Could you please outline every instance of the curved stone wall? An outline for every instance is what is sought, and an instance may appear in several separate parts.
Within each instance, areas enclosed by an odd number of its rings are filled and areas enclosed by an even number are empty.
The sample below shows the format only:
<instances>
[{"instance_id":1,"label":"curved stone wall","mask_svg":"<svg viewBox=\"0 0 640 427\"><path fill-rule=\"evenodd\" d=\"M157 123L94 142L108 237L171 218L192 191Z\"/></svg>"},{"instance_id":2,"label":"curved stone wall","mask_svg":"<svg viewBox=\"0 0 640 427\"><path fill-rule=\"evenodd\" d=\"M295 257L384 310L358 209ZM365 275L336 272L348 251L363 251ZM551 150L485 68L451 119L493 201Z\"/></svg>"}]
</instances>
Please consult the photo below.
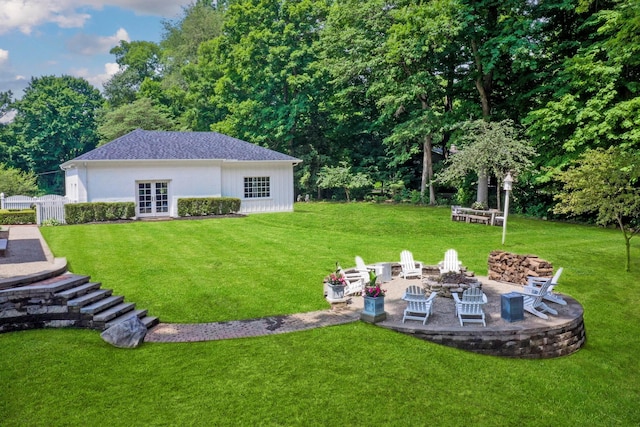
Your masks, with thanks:
<instances>
[{"instance_id":1,"label":"curved stone wall","mask_svg":"<svg viewBox=\"0 0 640 427\"><path fill-rule=\"evenodd\" d=\"M568 304L560 317L550 316L546 321L541 319L532 326L530 322L518 322L505 328L475 327L436 328L428 329L409 328L402 326L392 327L397 331L436 343L482 354L505 357L524 358L549 358L565 356L577 351L586 343L586 333L583 315L583 308L575 299L564 296Z\"/></svg>"}]
</instances>

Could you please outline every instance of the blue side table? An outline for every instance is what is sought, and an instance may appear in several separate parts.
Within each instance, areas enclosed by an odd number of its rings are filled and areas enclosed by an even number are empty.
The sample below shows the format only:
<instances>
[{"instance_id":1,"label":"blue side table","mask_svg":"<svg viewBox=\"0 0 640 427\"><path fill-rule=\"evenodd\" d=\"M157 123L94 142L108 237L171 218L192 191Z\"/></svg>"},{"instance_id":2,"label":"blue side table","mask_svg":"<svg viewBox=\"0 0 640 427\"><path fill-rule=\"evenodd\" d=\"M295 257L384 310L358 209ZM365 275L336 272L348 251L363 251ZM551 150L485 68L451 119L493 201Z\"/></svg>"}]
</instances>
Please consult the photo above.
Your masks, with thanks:
<instances>
[{"instance_id":1,"label":"blue side table","mask_svg":"<svg viewBox=\"0 0 640 427\"><path fill-rule=\"evenodd\" d=\"M511 292L506 294L501 295L501 318L509 322L519 321L524 319L523 298L522 294L515 292Z\"/></svg>"}]
</instances>

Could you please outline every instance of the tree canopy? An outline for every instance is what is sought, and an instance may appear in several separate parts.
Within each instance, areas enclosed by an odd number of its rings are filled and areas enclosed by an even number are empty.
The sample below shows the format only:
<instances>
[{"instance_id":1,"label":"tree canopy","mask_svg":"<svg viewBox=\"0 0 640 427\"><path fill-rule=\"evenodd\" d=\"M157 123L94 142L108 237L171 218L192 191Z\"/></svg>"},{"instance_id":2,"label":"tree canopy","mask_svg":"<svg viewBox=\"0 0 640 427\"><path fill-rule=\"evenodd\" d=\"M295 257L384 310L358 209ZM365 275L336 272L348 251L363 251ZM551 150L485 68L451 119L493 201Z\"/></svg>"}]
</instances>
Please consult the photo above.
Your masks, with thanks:
<instances>
[{"instance_id":1,"label":"tree canopy","mask_svg":"<svg viewBox=\"0 0 640 427\"><path fill-rule=\"evenodd\" d=\"M439 174L438 179L443 182L450 183L462 182L469 172L475 172L478 177L477 202L488 207L488 197L486 176L489 174L496 177L500 184L508 171L517 176L531 167L536 154L535 150L528 141L521 138L513 122L508 119L498 122L488 122L484 120L479 120L463 123L460 127L458 135L455 139L457 152L449 157L446 168ZM481 177L485 177L484 182Z\"/></svg>"},{"instance_id":2,"label":"tree canopy","mask_svg":"<svg viewBox=\"0 0 640 427\"><path fill-rule=\"evenodd\" d=\"M96 147L98 141L96 115L103 102L100 92L83 79L70 76L45 76L32 79L24 92L24 96L13 105L17 112L13 126L16 130L17 145L19 149L15 162L22 169L37 174L41 188L59 194L63 192L63 176L59 168L60 164Z\"/></svg>"},{"instance_id":3,"label":"tree canopy","mask_svg":"<svg viewBox=\"0 0 640 427\"><path fill-rule=\"evenodd\" d=\"M123 41L111 51L121 69L104 87L104 101L83 79L77 79L72 90L69 76L37 78L17 102L11 94L0 94L0 112L17 111L15 121L0 123L0 163L36 173L41 188L61 188L47 176L63 161L96 145L98 123L104 142L137 127L202 131L214 130L304 159L295 172L296 192L323 194L323 168L344 164L355 174L367 175L378 188L401 188L396 197L431 203L469 203L474 189L478 201L488 198L487 182L500 182L507 169L516 172L531 165L527 173L519 172L515 209L526 214L562 217L553 199L561 184L554 178L585 152L598 148L621 147L631 154L640 149L639 40L640 5L634 0L563 0L555 2L472 0L434 0L426 2L367 0L310 0L299 2L240 0L217 1L196 0L175 20L165 22L161 42ZM495 128L502 131L474 148L471 138ZM82 96L89 97L88 107L75 108ZM88 85L84 95L73 95L81 85ZM44 86L57 86L43 95ZM338 191L333 196L347 198Z\"/></svg>"},{"instance_id":4,"label":"tree canopy","mask_svg":"<svg viewBox=\"0 0 640 427\"><path fill-rule=\"evenodd\" d=\"M126 134L138 128L146 130L176 130L177 123L172 117L168 109L162 105L158 105L148 98L140 98L132 103L123 105L113 110L108 111L102 115L99 120L99 125L97 130L100 137L99 145L106 143Z\"/></svg>"},{"instance_id":5,"label":"tree canopy","mask_svg":"<svg viewBox=\"0 0 640 427\"><path fill-rule=\"evenodd\" d=\"M33 196L37 195L39 191L36 180L36 175L32 172L25 172L15 168L9 167L4 164L0 163L0 193L4 193L5 196L23 195L28 196Z\"/></svg>"}]
</instances>

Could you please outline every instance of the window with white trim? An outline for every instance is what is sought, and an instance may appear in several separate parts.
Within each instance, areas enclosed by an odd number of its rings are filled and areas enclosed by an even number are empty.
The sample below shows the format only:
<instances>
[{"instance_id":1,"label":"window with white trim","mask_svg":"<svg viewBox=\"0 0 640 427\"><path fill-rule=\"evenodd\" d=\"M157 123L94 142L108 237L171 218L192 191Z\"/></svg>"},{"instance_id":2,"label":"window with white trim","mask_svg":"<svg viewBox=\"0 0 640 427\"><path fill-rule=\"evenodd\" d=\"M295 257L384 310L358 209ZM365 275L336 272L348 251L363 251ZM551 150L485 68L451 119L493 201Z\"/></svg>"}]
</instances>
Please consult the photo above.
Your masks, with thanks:
<instances>
[{"instance_id":1,"label":"window with white trim","mask_svg":"<svg viewBox=\"0 0 640 427\"><path fill-rule=\"evenodd\" d=\"M244 198L263 198L270 197L270 177L244 177Z\"/></svg>"}]
</instances>

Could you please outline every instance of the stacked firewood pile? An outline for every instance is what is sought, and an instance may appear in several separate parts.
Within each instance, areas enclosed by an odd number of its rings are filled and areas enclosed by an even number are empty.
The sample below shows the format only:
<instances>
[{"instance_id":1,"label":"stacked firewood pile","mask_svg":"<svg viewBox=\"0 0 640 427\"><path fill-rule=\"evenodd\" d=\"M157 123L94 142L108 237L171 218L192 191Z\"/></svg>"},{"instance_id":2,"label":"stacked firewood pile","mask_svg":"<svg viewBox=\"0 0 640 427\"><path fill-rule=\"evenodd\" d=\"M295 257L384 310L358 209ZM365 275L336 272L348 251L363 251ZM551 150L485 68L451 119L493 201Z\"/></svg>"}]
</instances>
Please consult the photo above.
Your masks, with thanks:
<instances>
[{"instance_id":1,"label":"stacked firewood pile","mask_svg":"<svg viewBox=\"0 0 640 427\"><path fill-rule=\"evenodd\" d=\"M544 277L549 277L553 276L553 267L551 263L534 255L520 255L497 250L490 253L488 261L488 278L492 280L520 284L527 284L527 276Z\"/></svg>"}]
</instances>

